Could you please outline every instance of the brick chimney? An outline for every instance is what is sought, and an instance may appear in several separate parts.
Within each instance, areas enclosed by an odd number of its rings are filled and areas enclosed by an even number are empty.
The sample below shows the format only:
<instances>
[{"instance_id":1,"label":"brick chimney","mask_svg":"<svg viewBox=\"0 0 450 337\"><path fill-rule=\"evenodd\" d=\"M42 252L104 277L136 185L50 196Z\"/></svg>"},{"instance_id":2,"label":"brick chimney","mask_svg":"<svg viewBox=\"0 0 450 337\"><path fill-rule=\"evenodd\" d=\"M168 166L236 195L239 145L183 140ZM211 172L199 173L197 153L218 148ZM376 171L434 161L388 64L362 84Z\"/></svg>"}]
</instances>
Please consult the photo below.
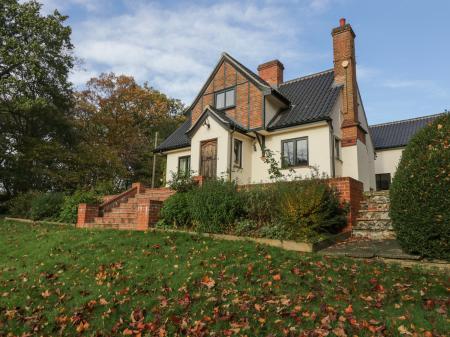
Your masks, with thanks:
<instances>
[{"instance_id":1,"label":"brick chimney","mask_svg":"<svg viewBox=\"0 0 450 337\"><path fill-rule=\"evenodd\" d=\"M356 70L355 47L354 40L356 36L352 29L351 25L346 23L346 19L341 17L339 27L332 29L333 46L335 83L343 85L342 105L343 119L341 128L342 130L342 139L341 143L343 147L355 145L358 138L365 144L365 131L361 128L358 117L358 93L356 77Z\"/></svg>"},{"instance_id":2,"label":"brick chimney","mask_svg":"<svg viewBox=\"0 0 450 337\"><path fill-rule=\"evenodd\" d=\"M284 67L282 63L278 60L273 60L262 64L258 66L258 72L260 77L271 85L271 86L276 87L280 84L283 83L283 73Z\"/></svg>"}]
</instances>

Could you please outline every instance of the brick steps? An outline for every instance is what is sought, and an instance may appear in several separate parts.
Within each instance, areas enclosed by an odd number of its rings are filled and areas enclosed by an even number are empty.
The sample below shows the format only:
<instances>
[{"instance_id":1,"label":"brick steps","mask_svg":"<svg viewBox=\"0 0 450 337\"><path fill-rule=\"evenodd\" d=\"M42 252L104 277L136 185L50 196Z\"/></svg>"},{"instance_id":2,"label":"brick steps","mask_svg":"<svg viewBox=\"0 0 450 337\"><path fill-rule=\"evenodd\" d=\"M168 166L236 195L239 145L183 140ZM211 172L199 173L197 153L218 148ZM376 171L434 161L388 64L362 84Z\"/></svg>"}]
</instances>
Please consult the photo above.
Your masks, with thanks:
<instances>
[{"instance_id":1,"label":"brick steps","mask_svg":"<svg viewBox=\"0 0 450 337\"><path fill-rule=\"evenodd\" d=\"M165 188L152 189L146 188L140 183L135 183L132 188L118 195L110 196L104 205L97 206L89 205L80 205L78 227L86 228L101 228L135 230L144 230L156 223L159 219L159 212L163 201L175 193L175 191ZM80 221L80 215L85 219Z\"/></svg>"},{"instance_id":2,"label":"brick steps","mask_svg":"<svg viewBox=\"0 0 450 337\"><path fill-rule=\"evenodd\" d=\"M392 222L389 216L389 208L390 204L389 191L379 191L377 192L365 193L363 202L361 200L361 207L358 213L356 223L352 231L354 236L360 237L364 237L376 240L383 239L391 239L396 237L392 226Z\"/></svg>"}]
</instances>

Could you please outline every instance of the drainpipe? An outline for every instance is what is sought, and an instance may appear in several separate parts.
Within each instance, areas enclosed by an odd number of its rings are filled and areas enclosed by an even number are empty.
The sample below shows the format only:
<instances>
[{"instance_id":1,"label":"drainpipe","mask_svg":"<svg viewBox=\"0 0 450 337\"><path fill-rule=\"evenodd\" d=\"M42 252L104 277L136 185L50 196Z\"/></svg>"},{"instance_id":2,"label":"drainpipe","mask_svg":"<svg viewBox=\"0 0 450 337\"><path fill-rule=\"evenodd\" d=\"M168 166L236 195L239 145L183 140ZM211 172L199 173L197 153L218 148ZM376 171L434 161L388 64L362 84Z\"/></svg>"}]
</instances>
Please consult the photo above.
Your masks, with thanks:
<instances>
[{"instance_id":1,"label":"drainpipe","mask_svg":"<svg viewBox=\"0 0 450 337\"><path fill-rule=\"evenodd\" d=\"M332 178L335 178L336 175L335 170L335 156L334 137L334 131L332 123L332 121L328 120L328 122L330 133L330 140L331 152L330 150L331 156L331 166Z\"/></svg>"},{"instance_id":2,"label":"drainpipe","mask_svg":"<svg viewBox=\"0 0 450 337\"><path fill-rule=\"evenodd\" d=\"M233 144L233 135L235 131L235 126L233 126L233 130L229 131L229 170L228 174L229 182L233 181L232 180L232 162Z\"/></svg>"}]
</instances>

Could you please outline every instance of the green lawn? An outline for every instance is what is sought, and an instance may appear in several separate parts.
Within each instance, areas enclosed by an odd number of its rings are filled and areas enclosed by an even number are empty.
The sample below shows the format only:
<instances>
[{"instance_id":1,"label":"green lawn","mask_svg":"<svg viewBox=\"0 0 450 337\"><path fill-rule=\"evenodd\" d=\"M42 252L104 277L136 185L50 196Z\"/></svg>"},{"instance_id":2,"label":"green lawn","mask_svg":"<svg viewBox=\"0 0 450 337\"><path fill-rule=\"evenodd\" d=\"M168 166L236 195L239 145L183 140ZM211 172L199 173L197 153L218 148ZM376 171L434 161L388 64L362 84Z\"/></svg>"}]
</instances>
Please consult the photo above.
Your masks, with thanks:
<instances>
[{"instance_id":1,"label":"green lawn","mask_svg":"<svg viewBox=\"0 0 450 337\"><path fill-rule=\"evenodd\" d=\"M97 230L78 230L66 227L45 225L36 226L0 221L0 335L72 335L107 336L111 335L174 336L180 335L199 336L305 336L402 335L446 335L450 323L447 314L449 303L449 276L442 273L340 258L328 258L315 254L301 254L244 242L218 241L185 234L171 234Z\"/></svg>"}]
</instances>

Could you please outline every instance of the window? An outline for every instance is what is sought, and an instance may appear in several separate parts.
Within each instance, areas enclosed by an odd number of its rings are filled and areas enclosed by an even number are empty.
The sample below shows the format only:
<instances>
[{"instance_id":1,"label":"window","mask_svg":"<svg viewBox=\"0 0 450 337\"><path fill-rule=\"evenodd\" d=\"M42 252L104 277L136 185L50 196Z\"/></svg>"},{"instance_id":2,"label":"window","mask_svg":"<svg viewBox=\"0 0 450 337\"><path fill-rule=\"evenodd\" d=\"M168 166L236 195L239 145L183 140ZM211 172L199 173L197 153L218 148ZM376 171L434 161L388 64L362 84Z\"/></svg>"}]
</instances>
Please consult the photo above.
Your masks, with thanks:
<instances>
[{"instance_id":1,"label":"window","mask_svg":"<svg viewBox=\"0 0 450 337\"><path fill-rule=\"evenodd\" d=\"M377 191L384 190L388 190L390 186L391 181L391 177L390 173L385 173L381 174L376 174L376 187Z\"/></svg>"},{"instance_id":2,"label":"window","mask_svg":"<svg viewBox=\"0 0 450 337\"><path fill-rule=\"evenodd\" d=\"M341 159L340 148L340 140L337 138L335 138L334 141L335 157L337 159Z\"/></svg>"},{"instance_id":3,"label":"window","mask_svg":"<svg viewBox=\"0 0 450 337\"><path fill-rule=\"evenodd\" d=\"M308 166L308 137L303 137L289 140L282 141L282 167L301 166Z\"/></svg>"},{"instance_id":4,"label":"window","mask_svg":"<svg viewBox=\"0 0 450 337\"><path fill-rule=\"evenodd\" d=\"M217 93L215 95L215 105L217 109L223 109L235 106L235 88L231 88Z\"/></svg>"},{"instance_id":5,"label":"window","mask_svg":"<svg viewBox=\"0 0 450 337\"><path fill-rule=\"evenodd\" d=\"M234 145L233 149L234 157L234 166L237 167L241 168L242 166L242 141L238 140L239 139L234 139Z\"/></svg>"},{"instance_id":6,"label":"window","mask_svg":"<svg viewBox=\"0 0 450 337\"><path fill-rule=\"evenodd\" d=\"M181 176L188 176L190 173L190 156L183 156L178 158L178 175Z\"/></svg>"}]
</instances>

